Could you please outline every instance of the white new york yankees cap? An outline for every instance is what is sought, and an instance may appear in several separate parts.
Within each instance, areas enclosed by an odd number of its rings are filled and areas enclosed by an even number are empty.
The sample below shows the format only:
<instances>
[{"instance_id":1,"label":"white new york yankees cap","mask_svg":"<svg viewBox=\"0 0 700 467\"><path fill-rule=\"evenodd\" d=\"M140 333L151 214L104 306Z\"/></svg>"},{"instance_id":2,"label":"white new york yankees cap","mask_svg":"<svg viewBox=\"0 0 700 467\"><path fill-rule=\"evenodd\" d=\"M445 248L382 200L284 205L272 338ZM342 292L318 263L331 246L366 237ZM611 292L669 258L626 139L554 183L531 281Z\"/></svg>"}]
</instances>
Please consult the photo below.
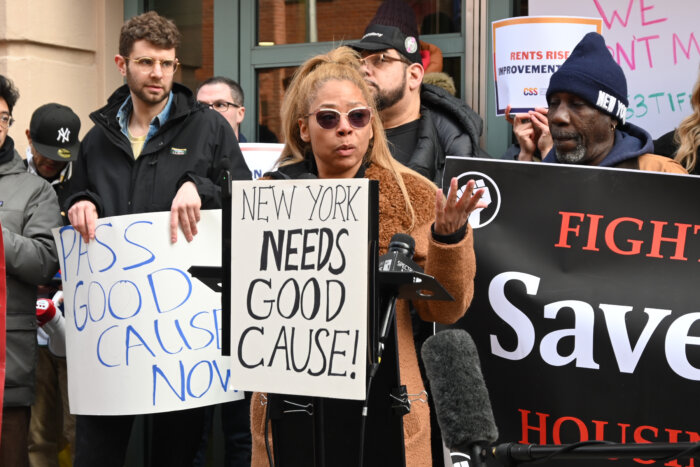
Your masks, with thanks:
<instances>
[{"instance_id":1,"label":"white new york yankees cap","mask_svg":"<svg viewBox=\"0 0 700 467\"><path fill-rule=\"evenodd\" d=\"M33 145L38 152L45 157L58 161L66 162L76 160L80 143L79 134L81 124L78 116L69 107L55 103L49 103L37 108L32 115L29 130Z\"/></svg>"}]
</instances>

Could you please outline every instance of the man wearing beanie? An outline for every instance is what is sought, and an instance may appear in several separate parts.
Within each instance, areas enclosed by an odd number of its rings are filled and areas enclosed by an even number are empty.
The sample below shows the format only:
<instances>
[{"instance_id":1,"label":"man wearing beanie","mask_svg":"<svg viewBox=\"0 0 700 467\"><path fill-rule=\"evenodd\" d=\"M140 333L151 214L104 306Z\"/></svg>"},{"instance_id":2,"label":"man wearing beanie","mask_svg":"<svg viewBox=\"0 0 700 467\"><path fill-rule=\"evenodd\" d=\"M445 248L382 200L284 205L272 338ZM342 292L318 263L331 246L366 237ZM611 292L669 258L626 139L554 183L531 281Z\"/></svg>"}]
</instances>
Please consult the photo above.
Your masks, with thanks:
<instances>
[{"instance_id":1,"label":"man wearing beanie","mask_svg":"<svg viewBox=\"0 0 700 467\"><path fill-rule=\"evenodd\" d=\"M671 159L653 154L653 143L651 135L641 128L625 121L628 103L626 79L622 70L610 54L601 35L589 32L576 46L569 57L551 77L546 96L549 107L547 116L554 146L546 156L544 162L603 166L676 173L687 173L680 165Z\"/></svg>"},{"instance_id":2,"label":"man wearing beanie","mask_svg":"<svg viewBox=\"0 0 700 467\"><path fill-rule=\"evenodd\" d=\"M375 96L377 108L382 119L394 158L441 186L446 156L471 157L477 155L488 157L477 145L482 131L482 120L466 103L454 97L443 89L422 83L424 71L419 50L419 39L415 15L412 9L402 0L385 0L379 7L360 41L348 45L362 53L365 78Z\"/></svg>"}]
</instances>

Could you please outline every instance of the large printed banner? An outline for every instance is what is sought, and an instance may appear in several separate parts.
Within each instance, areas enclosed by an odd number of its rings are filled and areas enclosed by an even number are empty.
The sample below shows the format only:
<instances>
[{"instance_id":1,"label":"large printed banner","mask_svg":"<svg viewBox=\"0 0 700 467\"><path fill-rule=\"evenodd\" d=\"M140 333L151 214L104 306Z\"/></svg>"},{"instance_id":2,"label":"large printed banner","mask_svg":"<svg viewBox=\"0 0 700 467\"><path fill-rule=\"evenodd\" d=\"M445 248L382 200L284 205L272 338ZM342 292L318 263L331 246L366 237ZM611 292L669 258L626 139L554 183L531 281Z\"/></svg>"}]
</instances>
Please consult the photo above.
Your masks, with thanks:
<instances>
[{"instance_id":1,"label":"large printed banner","mask_svg":"<svg viewBox=\"0 0 700 467\"><path fill-rule=\"evenodd\" d=\"M494 72L497 115L504 115L507 106L511 105L513 113L526 112L537 107L547 107L546 93L551 75L555 72L568 57L578 42L589 32L601 33L602 21L597 18L557 17L518 17L492 22L492 32L494 56Z\"/></svg>"},{"instance_id":2,"label":"large printed banner","mask_svg":"<svg viewBox=\"0 0 700 467\"><path fill-rule=\"evenodd\" d=\"M529 11L530 15L569 15L601 18L603 22L603 35L612 55L621 66L627 78L629 103L626 120L645 129L656 137L674 129L683 118L692 113L691 98L693 86L698 76L700 57L700 27L697 19L700 14L700 3L696 1L676 0L589 0L572 1L551 0L529 0Z\"/></svg>"},{"instance_id":3,"label":"large printed banner","mask_svg":"<svg viewBox=\"0 0 700 467\"><path fill-rule=\"evenodd\" d=\"M615 442L671 442L700 441L700 409L696 403L700 379L700 308L698 304L697 283L700 255L700 213L694 203L700 196L700 179L692 176L550 164L449 158L445 175L458 177L461 185L471 178L486 188L490 206L481 211L474 233L477 264L475 297L461 324L476 342L500 434L499 441L544 444L572 443L581 440L605 440ZM572 465L572 461L547 462L549 466ZM609 465L622 466L639 464L621 460ZM608 461L588 461L586 465L602 465Z\"/></svg>"},{"instance_id":4,"label":"large printed banner","mask_svg":"<svg viewBox=\"0 0 700 467\"><path fill-rule=\"evenodd\" d=\"M71 226L54 230L64 287L70 410L73 414L110 415L150 413L185 409L240 399L243 393L235 391L228 358L222 357L220 340L221 296L187 273L190 266L221 266L221 215L220 211L203 211L197 234L190 244L181 236L176 244L169 243L169 212L142 214L99 219L95 239L86 244Z\"/></svg>"},{"instance_id":5,"label":"large printed banner","mask_svg":"<svg viewBox=\"0 0 700 467\"><path fill-rule=\"evenodd\" d=\"M234 182L232 217L232 300L231 335L232 373L234 380L241 382L242 389L284 394L364 400L369 296L369 258L371 217L370 200L370 181L365 179L346 180L319 180Z\"/></svg>"}]
</instances>

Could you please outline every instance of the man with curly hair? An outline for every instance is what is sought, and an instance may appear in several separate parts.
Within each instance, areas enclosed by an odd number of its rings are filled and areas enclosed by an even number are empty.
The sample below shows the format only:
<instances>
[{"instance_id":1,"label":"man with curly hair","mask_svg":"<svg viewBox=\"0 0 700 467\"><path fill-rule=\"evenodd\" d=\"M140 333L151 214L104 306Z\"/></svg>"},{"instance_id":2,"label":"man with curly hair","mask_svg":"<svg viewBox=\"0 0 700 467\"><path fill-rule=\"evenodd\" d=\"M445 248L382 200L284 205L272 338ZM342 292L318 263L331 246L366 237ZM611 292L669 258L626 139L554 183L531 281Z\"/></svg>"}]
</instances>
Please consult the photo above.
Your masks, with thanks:
<instances>
[{"instance_id":1,"label":"man with curly hair","mask_svg":"<svg viewBox=\"0 0 700 467\"><path fill-rule=\"evenodd\" d=\"M171 211L169 241L176 242L181 231L188 242L196 235L201 209L221 207L220 189L217 180L221 160L228 158L232 179L250 179L251 175L240 152L235 135L229 124L206 106L197 102L190 90L172 80L179 64L175 54L181 35L173 22L151 11L129 19L122 27L115 63L127 83L112 94L105 106L90 115L95 125L84 137L70 187L72 194L65 203L70 221L86 242L94 241L96 218L146 212ZM76 467L122 467L135 416L95 416L81 415L77 417L75 463ZM152 465L191 466L200 439L204 408L153 414L150 452Z\"/></svg>"}]
</instances>

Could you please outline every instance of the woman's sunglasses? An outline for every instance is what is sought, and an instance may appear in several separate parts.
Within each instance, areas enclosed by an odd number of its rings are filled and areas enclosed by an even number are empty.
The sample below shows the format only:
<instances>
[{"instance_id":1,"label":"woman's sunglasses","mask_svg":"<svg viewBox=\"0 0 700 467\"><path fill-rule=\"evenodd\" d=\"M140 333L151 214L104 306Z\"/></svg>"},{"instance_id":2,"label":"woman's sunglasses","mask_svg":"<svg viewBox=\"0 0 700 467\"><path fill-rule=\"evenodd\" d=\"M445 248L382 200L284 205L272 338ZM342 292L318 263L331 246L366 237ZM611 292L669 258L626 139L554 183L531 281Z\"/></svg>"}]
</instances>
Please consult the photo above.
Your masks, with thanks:
<instances>
[{"instance_id":1,"label":"woman's sunglasses","mask_svg":"<svg viewBox=\"0 0 700 467\"><path fill-rule=\"evenodd\" d=\"M371 108L367 107L360 107L349 110L345 113L332 109L322 108L305 116L308 117L315 114L316 120L319 126L328 130L334 129L338 126L343 115L347 117L349 123L352 127L357 129L365 127L369 122L371 118Z\"/></svg>"}]
</instances>

